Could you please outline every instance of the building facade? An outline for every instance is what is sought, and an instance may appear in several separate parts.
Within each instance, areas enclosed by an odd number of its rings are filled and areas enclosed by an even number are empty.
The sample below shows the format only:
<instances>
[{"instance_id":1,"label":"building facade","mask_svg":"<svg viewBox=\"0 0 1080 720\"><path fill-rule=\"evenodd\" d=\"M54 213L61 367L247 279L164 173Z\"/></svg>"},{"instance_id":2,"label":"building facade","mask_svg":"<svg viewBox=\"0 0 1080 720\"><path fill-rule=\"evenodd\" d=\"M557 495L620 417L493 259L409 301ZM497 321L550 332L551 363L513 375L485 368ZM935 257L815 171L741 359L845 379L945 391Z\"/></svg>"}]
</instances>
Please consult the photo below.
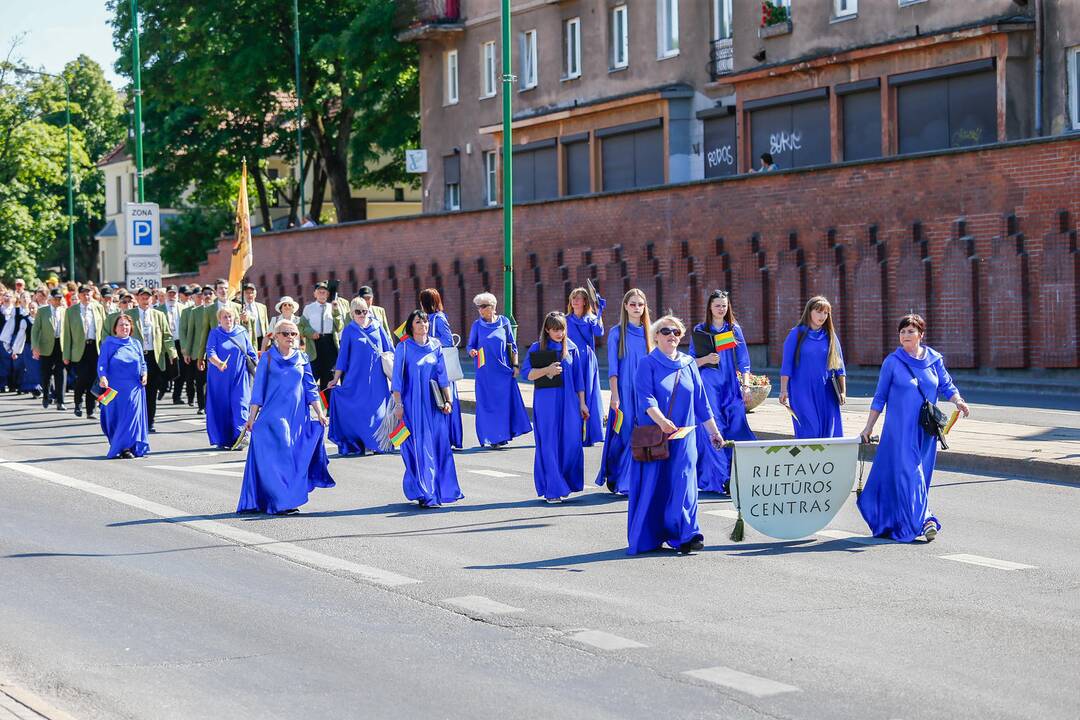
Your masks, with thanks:
<instances>
[{"instance_id":1,"label":"building facade","mask_svg":"<svg viewBox=\"0 0 1080 720\"><path fill-rule=\"evenodd\" d=\"M762 153L770 153L778 169L823 165L1080 131L1080 14L1072 0L750 0L514 0L512 7L514 202L529 202L746 173L760 166ZM423 180L423 210L429 212L476 209L501 203L502 83L499 0L413 0L405 3L399 40L419 44L422 144L429 158Z\"/></svg>"}]
</instances>

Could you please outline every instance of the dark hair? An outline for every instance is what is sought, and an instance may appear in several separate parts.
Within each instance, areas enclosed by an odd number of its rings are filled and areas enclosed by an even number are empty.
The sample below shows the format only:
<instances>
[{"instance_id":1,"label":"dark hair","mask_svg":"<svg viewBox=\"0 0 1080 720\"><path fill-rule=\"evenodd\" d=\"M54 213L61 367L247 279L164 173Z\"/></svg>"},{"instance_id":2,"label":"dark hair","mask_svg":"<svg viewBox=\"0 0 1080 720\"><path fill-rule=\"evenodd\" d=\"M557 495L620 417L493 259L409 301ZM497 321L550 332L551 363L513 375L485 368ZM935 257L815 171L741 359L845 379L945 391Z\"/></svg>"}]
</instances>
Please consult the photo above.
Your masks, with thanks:
<instances>
[{"instance_id":1,"label":"dark hair","mask_svg":"<svg viewBox=\"0 0 1080 720\"><path fill-rule=\"evenodd\" d=\"M898 325L898 333L909 326L916 328L920 334L925 334L926 328L926 323L923 317L918 314L910 313L901 318Z\"/></svg>"},{"instance_id":2,"label":"dark hair","mask_svg":"<svg viewBox=\"0 0 1080 720\"><path fill-rule=\"evenodd\" d=\"M773 156L768 152L763 152L760 157L766 164L773 164L774 162Z\"/></svg>"},{"instance_id":3,"label":"dark hair","mask_svg":"<svg viewBox=\"0 0 1080 720\"><path fill-rule=\"evenodd\" d=\"M114 319L110 331L111 334L115 335L117 325L120 320L126 318L134 331L134 322L131 317L124 312L120 312L122 313L117 313L117 315Z\"/></svg>"},{"instance_id":4,"label":"dark hair","mask_svg":"<svg viewBox=\"0 0 1080 720\"><path fill-rule=\"evenodd\" d=\"M705 307L704 324L707 327L711 326L712 320L712 316L711 305L714 300L721 299L726 299L728 302L728 307L724 319L733 329L736 324L735 318L729 292L724 290L715 289L711 292L706 301Z\"/></svg>"},{"instance_id":5,"label":"dark hair","mask_svg":"<svg viewBox=\"0 0 1080 720\"><path fill-rule=\"evenodd\" d=\"M424 311L430 314L443 310L443 305L439 291L433 288L428 288L421 291L419 296L420 304Z\"/></svg>"},{"instance_id":6,"label":"dark hair","mask_svg":"<svg viewBox=\"0 0 1080 720\"><path fill-rule=\"evenodd\" d=\"M222 278L218 278L215 282L215 287L220 285L224 285L228 286L229 282L226 279Z\"/></svg>"},{"instance_id":7,"label":"dark hair","mask_svg":"<svg viewBox=\"0 0 1080 720\"><path fill-rule=\"evenodd\" d=\"M373 297L374 293L371 287L367 285L363 285L358 289L357 294L358 297Z\"/></svg>"},{"instance_id":8,"label":"dark hair","mask_svg":"<svg viewBox=\"0 0 1080 720\"><path fill-rule=\"evenodd\" d=\"M551 339L547 332L550 330L562 330L564 333L564 339L562 345L561 359L566 359L568 355L568 350L569 342L566 334L568 330L566 315L559 311L552 311L547 314L544 320L542 327L540 340L541 346L545 350L550 349Z\"/></svg>"},{"instance_id":9,"label":"dark hair","mask_svg":"<svg viewBox=\"0 0 1080 720\"><path fill-rule=\"evenodd\" d=\"M424 311L420 309L414 309L407 317L405 324L406 332L406 336L411 338L413 335L413 328L414 324L417 319L428 320L428 314Z\"/></svg>"}]
</instances>

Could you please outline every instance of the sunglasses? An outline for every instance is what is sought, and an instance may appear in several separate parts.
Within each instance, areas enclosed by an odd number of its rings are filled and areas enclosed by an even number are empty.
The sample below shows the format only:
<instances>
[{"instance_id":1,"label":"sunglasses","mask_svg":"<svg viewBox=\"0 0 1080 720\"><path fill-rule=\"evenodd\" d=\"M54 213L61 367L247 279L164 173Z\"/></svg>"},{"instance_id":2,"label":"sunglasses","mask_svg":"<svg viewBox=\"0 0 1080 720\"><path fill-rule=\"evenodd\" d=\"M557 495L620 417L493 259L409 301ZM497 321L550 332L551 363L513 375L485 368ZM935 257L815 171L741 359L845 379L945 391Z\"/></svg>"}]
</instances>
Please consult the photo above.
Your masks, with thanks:
<instances>
[{"instance_id":1,"label":"sunglasses","mask_svg":"<svg viewBox=\"0 0 1080 720\"><path fill-rule=\"evenodd\" d=\"M283 336L284 337L293 337L298 336L297 332L286 331L282 331L276 334Z\"/></svg>"},{"instance_id":2,"label":"sunglasses","mask_svg":"<svg viewBox=\"0 0 1080 720\"><path fill-rule=\"evenodd\" d=\"M370 312L367 310L355 310L354 309L353 314L357 316L365 316Z\"/></svg>"},{"instance_id":3,"label":"sunglasses","mask_svg":"<svg viewBox=\"0 0 1080 720\"><path fill-rule=\"evenodd\" d=\"M671 327L663 327L657 331L659 335L668 336L681 337L683 333L680 329Z\"/></svg>"},{"instance_id":4,"label":"sunglasses","mask_svg":"<svg viewBox=\"0 0 1080 720\"><path fill-rule=\"evenodd\" d=\"M493 305L489 304L482 304L477 306L478 309L483 309L495 307Z\"/></svg>"}]
</instances>

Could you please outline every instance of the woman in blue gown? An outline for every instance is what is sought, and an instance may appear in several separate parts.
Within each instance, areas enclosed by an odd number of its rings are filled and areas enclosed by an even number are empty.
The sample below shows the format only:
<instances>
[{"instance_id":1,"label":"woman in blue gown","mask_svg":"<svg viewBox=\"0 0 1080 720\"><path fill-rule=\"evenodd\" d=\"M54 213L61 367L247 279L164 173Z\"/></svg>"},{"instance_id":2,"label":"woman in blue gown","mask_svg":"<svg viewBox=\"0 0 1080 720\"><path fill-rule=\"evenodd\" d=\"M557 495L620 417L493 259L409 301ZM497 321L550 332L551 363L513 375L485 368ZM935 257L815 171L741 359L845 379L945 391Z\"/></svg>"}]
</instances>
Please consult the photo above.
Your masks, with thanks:
<instances>
[{"instance_id":1,"label":"woman in blue gown","mask_svg":"<svg viewBox=\"0 0 1080 720\"><path fill-rule=\"evenodd\" d=\"M635 378L636 411L635 426L656 425L669 437L681 429L689 430L682 439L668 439L669 458L649 462L631 461L628 513L628 554L633 555L656 550L666 544L682 553L703 549L704 539L697 522L698 500L697 470L698 436L693 428L704 425L710 443L718 446L724 441L714 421L704 384L693 359L677 349L685 328L677 318L665 316L653 325L656 347L639 364Z\"/></svg>"},{"instance_id":2,"label":"woman in blue gown","mask_svg":"<svg viewBox=\"0 0 1080 720\"><path fill-rule=\"evenodd\" d=\"M516 365L518 349L508 318L496 314L496 299L491 293L480 293L473 301L481 316L473 323L467 347L470 355L476 360L475 392L476 400L475 422L478 441L481 446L503 447L515 437L529 433L532 429L516 379L518 372Z\"/></svg>"},{"instance_id":3,"label":"woman in blue gown","mask_svg":"<svg viewBox=\"0 0 1080 720\"><path fill-rule=\"evenodd\" d=\"M97 368L100 387L115 390L116 396L101 408L100 425L109 442L108 458L118 458L128 459L145 456L149 452L146 396L147 368L141 343L131 336L133 320L125 314L120 314L115 317L109 336L101 344Z\"/></svg>"},{"instance_id":4,"label":"woman in blue gown","mask_svg":"<svg viewBox=\"0 0 1080 720\"><path fill-rule=\"evenodd\" d=\"M735 347L698 357L693 341L689 345L690 355L694 357L706 389L717 426L726 440L745 441L757 439L747 423L744 388L750 369L750 359L742 329L735 319L729 295L726 291L714 290L706 301L706 321L698 324L693 329L693 333L703 333L711 336L731 332L736 342ZM699 451L698 468L698 487L700 491L728 494L733 450L729 448L713 448L704 428L699 425L697 430ZM744 378L741 383L737 372Z\"/></svg>"},{"instance_id":5,"label":"woman in blue gown","mask_svg":"<svg viewBox=\"0 0 1080 720\"><path fill-rule=\"evenodd\" d=\"M797 326L790 331L784 343L781 376L780 403L789 408L793 415L794 437L799 438L818 438L841 437L843 433L840 408L846 401L846 381L842 349L835 331L830 303L825 297L815 296L808 301Z\"/></svg>"},{"instance_id":6,"label":"woman in blue gown","mask_svg":"<svg viewBox=\"0 0 1080 720\"><path fill-rule=\"evenodd\" d=\"M562 377L562 385L558 387L534 387L533 410L535 426L534 481L537 495L550 503L557 503L568 498L571 493L583 491L584 482L584 457L582 437L582 423L588 421L590 414L586 401L583 372L584 364L578 348L567 336L567 318L560 312L552 312L545 317L541 334L542 340L531 345L522 366L522 372L533 383L542 378ZM557 361L542 367L534 367L531 354L542 350L556 352Z\"/></svg>"},{"instance_id":7,"label":"woman in blue gown","mask_svg":"<svg viewBox=\"0 0 1080 720\"><path fill-rule=\"evenodd\" d=\"M622 301L619 324L608 333L607 344L610 399L606 433L596 485L606 485L610 492L624 495L628 493L631 459L631 432L637 412L634 388L637 368L641 360L653 350L652 337L646 331L650 324L650 316L645 293L635 288L626 293Z\"/></svg>"},{"instance_id":8,"label":"woman in blue gown","mask_svg":"<svg viewBox=\"0 0 1080 720\"><path fill-rule=\"evenodd\" d=\"M444 348L457 348L460 338L456 340L444 311L440 293L435 287L422 290L419 297L422 309L429 315L429 334L440 341ZM450 439L452 447L461 450L463 446L463 429L460 403L456 383L450 382L450 388L452 403L452 412L450 418Z\"/></svg>"},{"instance_id":9,"label":"woman in blue gown","mask_svg":"<svg viewBox=\"0 0 1080 720\"><path fill-rule=\"evenodd\" d=\"M439 341L429 336L429 323L427 314L420 310L415 310L407 317L406 326L410 334L395 347L395 360L391 387L395 401L394 416L403 423L409 434L400 447L405 469L403 488L406 497L424 507L436 507L454 502L464 497L459 487L453 455L450 445L449 418L453 406L449 399L449 384ZM434 396L437 388L439 397Z\"/></svg>"},{"instance_id":10,"label":"woman in blue gown","mask_svg":"<svg viewBox=\"0 0 1080 720\"><path fill-rule=\"evenodd\" d=\"M597 443L603 442L603 416L601 408L602 396L598 360L595 352L596 338L603 336L604 330L602 315L607 303L602 296L597 296L597 308L592 307L588 292L585 288L577 288L570 292L566 317L569 337L572 343L576 345L581 356L584 382L585 401L589 411L589 418L585 421L584 446L590 447Z\"/></svg>"},{"instance_id":11,"label":"woman in blue gown","mask_svg":"<svg viewBox=\"0 0 1080 720\"><path fill-rule=\"evenodd\" d=\"M328 438L337 445L339 454L344 456L363 455L366 450L380 453L377 433L384 420L390 396L388 381L382 367L382 354L393 352L393 343L382 324L374 319L366 302L360 297L351 302L352 321L343 329L333 379L327 386L330 405Z\"/></svg>"},{"instance_id":12,"label":"woman in blue gown","mask_svg":"<svg viewBox=\"0 0 1080 720\"><path fill-rule=\"evenodd\" d=\"M334 488L335 483L328 471L328 460L323 441L323 429L329 423L322 410L317 388L307 356L299 350L299 329L292 320L281 320L275 325L272 346L262 355L256 371L247 424L250 440L237 513L262 512L268 514L290 514L307 502L310 492L316 488ZM317 420L310 419L309 408L314 411Z\"/></svg>"},{"instance_id":13,"label":"woman in blue gown","mask_svg":"<svg viewBox=\"0 0 1080 720\"><path fill-rule=\"evenodd\" d=\"M928 496L937 455L937 439L924 431L919 423L920 411L925 398L935 402L940 396L951 401L966 418L970 411L953 383L940 354L922 343L926 325L922 316L911 314L901 319L898 327L900 346L884 360L866 424L861 433L864 442L868 442L881 413L887 407L885 422L871 471L857 504L873 535L908 543L922 535L928 543L935 538L942 525L929 509Z\"/></svg>"},{"instance_id":14,"label":"woman in blue gown","mask_svg":"<svg viewBox=\"0 0 1080 720\"><path fill-rule=\"evenodd\" d=\"M252 385L252 374L248 371L247 362L249 358L253 363L258 360L246 328L239 324L233 310L228 307L218 311L219 326L210 331L206 345L207 362L214 367L207 372L206 409L207 434L211 445L224 449L232 449L240 437L247 423Z\"/></svg>"}]
</instances>

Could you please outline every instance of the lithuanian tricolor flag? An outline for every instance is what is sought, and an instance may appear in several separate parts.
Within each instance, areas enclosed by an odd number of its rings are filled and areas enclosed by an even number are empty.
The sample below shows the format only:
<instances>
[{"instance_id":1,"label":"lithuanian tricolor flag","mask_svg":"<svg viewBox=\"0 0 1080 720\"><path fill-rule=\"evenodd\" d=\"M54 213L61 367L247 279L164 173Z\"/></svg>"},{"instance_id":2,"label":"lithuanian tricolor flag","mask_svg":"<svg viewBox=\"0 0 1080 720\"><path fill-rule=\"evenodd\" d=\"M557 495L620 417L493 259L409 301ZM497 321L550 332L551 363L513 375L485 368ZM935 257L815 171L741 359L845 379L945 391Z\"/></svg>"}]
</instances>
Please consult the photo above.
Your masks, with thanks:
<instances>
[{"instance_id":1,"label":"lithuanian tricolor flag","mask_svg":"<svg viewBox=\"0 0 1080 720\"><path fill-rule=\"evenodd\" d=\"M97 400L101 405L106 406L116 398L118 394L116 390L107 387L102 394L97 397Z\"/></svg>"},{"instance_id":2,"label":"lithuanian tricolor flag","mask_svg":"<svg viewBox=\"0 0 1080 720\"><path fill-rule=\"evenodd\" d=\"M485 364L486 360L485 356L485 352L483 348L479 348L477 358L476 356L477 369L482 368Z\"/></svg>"},{"instance_id":3,"label":"lithuanian tricolor flag","mask_svg":"<svg viewBox=\"0 0 1080 720\"><path fill-rule=\"evenodd\" d=\"M615 432L617 433L621 432L621 428L623 424L624 414L621 408L615 411L613 426Z\"/></svg>"},{"instance_id":4,"label":"lithuanian tricolor flag","mask_svg":"<svg viewBox=\"0 0 1080 720\"><path fill-rule=\"evenodd\" d=\"M714 337L716 352L720 352L727 349L733 348L737 345L733 331L727 331L727 332L716 334Z\"/></svg>"},{"instance_id":5,"label":"lithuanian tricolor flag","mask_svg":"<svg viewBox=\"0 0 1080 720\"><path fill-rule=\"evenodd\" d=\"M412 435L405 425L404 421L402 420L391 434L389 439L395 448L400 448L403 443Z\"/></svg>"},{"instance_id":6,"label":"lithuanian tricolor flag","mask_svg":"<svg viewBox=\"0 0 1080 720\"><path fill-rule=\"evenodd\" d=\"M393 333L399 342L405 338L406 334L406 325L407 321L404 321L399 327L395 329Z\"/></svg>"},{"instance_id":7,"label":"lithuanian tricolor flag","mask_svg":"<svg viewBox=\"0 0 1080 720\"><path fill-rule=\"evenodd\" d=\"M670 440L679 440L685 438L696 428L693 426L689 427L680 427L673 433L669 437Z\"/></svg>"},{"instance_id":8,"label":"lithuanian tricolor flag","mask_svg":"<svg viewBox=\"0 0 1080 720\"><path fill-rule=\"evenodd\" d=\"M326 394L326 390L319 392L319 399L323 409L324 413L328 413L329 409L329 401Z\"/></svg>"},{"instance_id":9,"label":"lithuanian tricolor flag","mask_svg":"<svg viewBox=\"0 0 1080 720\"><path fill-rule=\"evenodd\" d=\"M960 410L954 410L951 415L946 425L943 430L943 434L948 434L956 423L960 417Z\"/></svg>"}]
</instances>

